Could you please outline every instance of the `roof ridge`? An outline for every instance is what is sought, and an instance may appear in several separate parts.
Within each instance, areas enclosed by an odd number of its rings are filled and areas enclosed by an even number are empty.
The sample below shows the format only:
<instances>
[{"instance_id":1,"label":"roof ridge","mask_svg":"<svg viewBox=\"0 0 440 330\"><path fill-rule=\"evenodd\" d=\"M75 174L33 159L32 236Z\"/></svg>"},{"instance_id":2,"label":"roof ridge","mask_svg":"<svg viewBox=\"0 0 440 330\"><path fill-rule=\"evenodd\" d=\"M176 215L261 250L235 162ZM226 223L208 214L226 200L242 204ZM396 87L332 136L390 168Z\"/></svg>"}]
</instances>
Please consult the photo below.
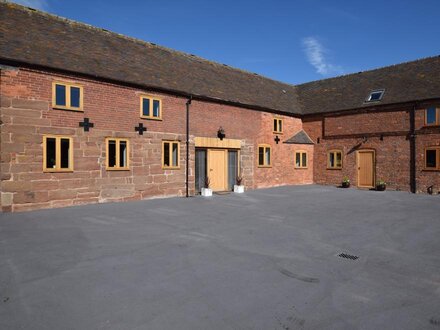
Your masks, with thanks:
<instances>
[{"instance_id":1,"label":"roof ridge","mask_svg":"<svg viewBox=\"0 0 440 330\"><path fill-rule=\"evenodd\" d=\"M295 85L271 78L258 73L246 70L229 65L207 59L197 55L174 49L154 43L106 29L102 28L83 22L78 21L54 14L30 7L5 0L0 0L0 2L20 10L30 13L48 17L66 23L89 29L101 33L105 33L111 35L143 45L147 45L161 49L170 53L175 53L191 59L197 59L212 65L216 65L233 71L238 71L253 76L257 76L284 85L295 88Z\"/></svg>"},{"instance_id":2,"label":"roof ridge","mask_svg":"<svg viewBox=\"0 0 440 330\"><path fill-rule=\"evenodd\" d=\"M325 81L334 80L350 76L377 71L402 65L424 61L430 59L440 58L440 54L438 55L428 56L426 57L413 60L406 61L394 64L382 66L367 70L363 71L356 72L350 73L328 78L315 80L299 84L293 85L296 87L300 87L306 85Z\"/></svg>"}]
</instances>

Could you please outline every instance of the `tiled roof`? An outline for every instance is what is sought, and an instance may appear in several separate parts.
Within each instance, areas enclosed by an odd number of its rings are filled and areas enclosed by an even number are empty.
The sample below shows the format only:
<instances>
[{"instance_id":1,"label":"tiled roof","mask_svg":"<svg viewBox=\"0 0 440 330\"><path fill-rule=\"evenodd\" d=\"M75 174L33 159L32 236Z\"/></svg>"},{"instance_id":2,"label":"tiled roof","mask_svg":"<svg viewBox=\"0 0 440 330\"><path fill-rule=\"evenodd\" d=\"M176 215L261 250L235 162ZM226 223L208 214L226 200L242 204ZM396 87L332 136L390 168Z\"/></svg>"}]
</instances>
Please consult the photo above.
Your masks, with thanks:
<instances>
[{"instance_id":1,"label":"tiled roof","mask_svg":"<svg viewBox=\"0 0 440 330\"><path fill-rule=\"evenodd\" d=\"M307 135L304 130L301 130L293 136L284 142L284 143L289 144L314 144L313 140Z\"/></svg>"},{"instance_id":2,"label":"tiled roof","mask_svg":"<svg viewBox=\"0 0 440 330\"><path fill-rule=\"evenodd\" d=\"M440 98L440 57L432 57L373 70L298 85L294 86L187 54L118 34L0 0L0 62L13 63L22 63L91 76L135 85L148 89L162 90L187 96L191 95L250 107L300 115L334 112L371 106ZM385 89L383 97L379 102L364 102L370 92L378 89Z\"/></svg>"},{"instance_id":3,"label":"tiled roof","mask_svg":"<svg viewBox=\"0 0 440 330\"><path fill-rule=\"evenodd\" d=\"M440 57L436 56L368 71L297 85L303 114L325 113L351 109L356 109L376 105L381 105L431 99L440 97ZM383 98L377 102L365 102L371 91L384 89Z\"/></svg>"},{"instance_id":4,"label":"tiled roof","mask_svg":"<svg viewBox=\"0 0 440 330\"><path fill-rule=\"evenodd\" d=\"M187 54L69 20L14 4L0 1L0 59L33 64L50 68L65 70L138 85L210 98L214 100L219 100L290 113L300 113L294 86L273 80L248 72L206 60Z\"/></svg>"}]
</instances>

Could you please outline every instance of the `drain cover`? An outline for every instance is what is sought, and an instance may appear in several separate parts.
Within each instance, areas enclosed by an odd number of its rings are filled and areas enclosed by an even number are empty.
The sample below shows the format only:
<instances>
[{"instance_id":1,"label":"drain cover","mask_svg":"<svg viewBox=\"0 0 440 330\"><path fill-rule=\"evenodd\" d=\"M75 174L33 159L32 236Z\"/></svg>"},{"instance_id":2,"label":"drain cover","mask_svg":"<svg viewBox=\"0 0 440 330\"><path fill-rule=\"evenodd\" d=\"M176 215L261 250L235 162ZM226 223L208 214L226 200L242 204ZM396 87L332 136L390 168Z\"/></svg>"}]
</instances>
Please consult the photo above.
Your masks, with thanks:
<instances>
[{"instance_id":1,"label":"drain cover","mask_svg":"<svg viewBox=\"0 0 440 330\"><path fill-rule=\"evenodd\" d=\"M349 259L351 260L355 260L359 258L358 256L348 254L344 253L342 253L338 255L339 257Z\"/></svg>"}]
</instances>

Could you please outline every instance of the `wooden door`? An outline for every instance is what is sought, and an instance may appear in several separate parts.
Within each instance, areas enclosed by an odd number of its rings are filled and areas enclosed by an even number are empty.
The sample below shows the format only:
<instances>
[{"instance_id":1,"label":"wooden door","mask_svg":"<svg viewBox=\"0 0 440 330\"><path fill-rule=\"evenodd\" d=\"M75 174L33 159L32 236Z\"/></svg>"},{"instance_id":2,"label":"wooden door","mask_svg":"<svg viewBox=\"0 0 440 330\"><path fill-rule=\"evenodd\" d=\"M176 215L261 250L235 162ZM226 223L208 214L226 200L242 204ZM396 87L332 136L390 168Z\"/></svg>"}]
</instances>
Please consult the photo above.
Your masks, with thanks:
<instances>
[{"instance_id":1,"label":"wooden door","mask_svg":"<svg viewBox=\"0 0 440 330\"><path fill-rule=\"evenodd\" d=\"M213 191L226 191L227 175L227 154L226 150L221 150L209 149L208 152L208 169L207 174L209 178L210 182L210 186Z\"/></svg>"},{"instance_id":2,"label":"wooden door","mask_svg":"<svg viewBox=\"0 0 440 330\"><path fill-rule=\"evenodd\" d=\"M364 187L371 188L375 186L375 152L372 150L361 150L357 152L358 179L358 187Z\"/></svg>"}]
</instances>

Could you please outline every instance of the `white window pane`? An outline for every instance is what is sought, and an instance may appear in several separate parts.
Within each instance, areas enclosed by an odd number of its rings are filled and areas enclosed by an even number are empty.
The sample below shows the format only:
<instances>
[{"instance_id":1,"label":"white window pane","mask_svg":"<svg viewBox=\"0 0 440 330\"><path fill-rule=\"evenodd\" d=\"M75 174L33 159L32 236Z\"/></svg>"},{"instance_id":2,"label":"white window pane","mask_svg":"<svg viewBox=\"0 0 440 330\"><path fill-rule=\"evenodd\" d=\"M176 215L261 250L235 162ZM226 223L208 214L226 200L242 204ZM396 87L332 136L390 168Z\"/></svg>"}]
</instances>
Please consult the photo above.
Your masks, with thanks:
<instances>
[{"instance_id":1,"label":"white window pane","mask_svg":"<svg viewBox=\"0 0 440 330\"><path fill-rule=\"evenodd\" d=\"M172 145L173 151L172 149L173 162L173 166L178 166L178 145L177 143L173 143Z\"/></svg>"},{"instance_id":2,"label":"white window pane","mask_svg":"<svg viewBox=\"0 0 440 330\"><path fill-rule=\"evenodd\" d=\"M157 100L153 100L153 117L160 117L160 101Z\"/></svg>"}]
</instances>

